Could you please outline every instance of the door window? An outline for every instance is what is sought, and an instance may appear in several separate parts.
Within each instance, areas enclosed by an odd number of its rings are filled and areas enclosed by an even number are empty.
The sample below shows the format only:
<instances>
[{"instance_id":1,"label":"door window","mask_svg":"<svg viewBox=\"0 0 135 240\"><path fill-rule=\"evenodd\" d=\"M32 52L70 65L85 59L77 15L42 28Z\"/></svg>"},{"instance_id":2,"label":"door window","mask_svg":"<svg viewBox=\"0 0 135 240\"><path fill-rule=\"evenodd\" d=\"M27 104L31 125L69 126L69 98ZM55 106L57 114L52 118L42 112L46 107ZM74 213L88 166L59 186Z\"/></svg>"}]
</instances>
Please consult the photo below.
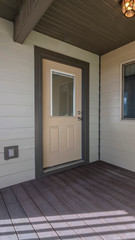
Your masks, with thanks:
<instances>
[{"instance_id":1,"label":"door window","mask_svg":"<svg viewBox=\"0 0 135 240\"><path fill-rule=\"evenodd\" d=\"M57 72L52 70L51 73L51 116L74 116L75 114L75 103L74 98L75 100L74 85L75 84L74 82L75 80L73 75L70 75L65 73Z\"/></svg>"}]
</instances>

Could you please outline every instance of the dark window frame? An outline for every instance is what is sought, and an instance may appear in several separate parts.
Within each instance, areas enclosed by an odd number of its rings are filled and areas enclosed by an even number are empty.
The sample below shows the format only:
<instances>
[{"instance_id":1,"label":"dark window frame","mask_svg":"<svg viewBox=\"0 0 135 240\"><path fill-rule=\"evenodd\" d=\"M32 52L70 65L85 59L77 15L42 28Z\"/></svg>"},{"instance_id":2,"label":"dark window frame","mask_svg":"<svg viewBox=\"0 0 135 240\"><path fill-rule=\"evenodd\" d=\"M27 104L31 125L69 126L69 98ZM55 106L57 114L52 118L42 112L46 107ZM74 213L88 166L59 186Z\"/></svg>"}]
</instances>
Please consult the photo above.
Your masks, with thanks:
<instances>
[{"instance_id":1,"label":"dark window frame","mask_svg":"<svg viewBox=\"0 0 135 240\"><path fill-rule=\"evenodd\" d=\"M89 164L89 63L78 59L74 58L46 49L40 47L34 46L35 56L35 172L36 178L58 172L75 167L84 165ZM51 60L57 62L72 66L77 67L82 69L82 119L83 117L82 126L82 159L75 161L75 163L71 164L64 165L59 168L57 166L52 169L49 171L44 171L43 166L43 133L42 129L43 125L42 118L43 115L42 108L42 62L43 59Z\"/></svg>"},{"instance_id":2,"label":"dark window frame","mask_svg":"<svg viewBox=\"0 0 135 240\"><path fill-rule=\"evenodd\" d=\"M132 61L122 64L122 91L121 106L122 106L121 117L122 120L135 120L135 118L125 117L124 116L124 68L129 65L134 64L135 64L135 61Z\"/></svg>"}]
</instances>

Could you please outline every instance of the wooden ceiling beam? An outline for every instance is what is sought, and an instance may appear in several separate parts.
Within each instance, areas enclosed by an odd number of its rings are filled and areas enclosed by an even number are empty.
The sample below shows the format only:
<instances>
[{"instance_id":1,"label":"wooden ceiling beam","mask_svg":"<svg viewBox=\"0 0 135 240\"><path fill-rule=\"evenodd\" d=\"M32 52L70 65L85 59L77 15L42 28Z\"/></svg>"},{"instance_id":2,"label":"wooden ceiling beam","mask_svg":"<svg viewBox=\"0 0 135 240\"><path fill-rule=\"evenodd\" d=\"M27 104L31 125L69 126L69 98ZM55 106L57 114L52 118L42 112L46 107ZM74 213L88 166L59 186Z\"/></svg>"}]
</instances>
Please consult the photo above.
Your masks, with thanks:
<instances>
[{"instance_id":1,"label":"wooden ceiling beam","mask_svg":"<svg viewBox=\"0 0 135 240\"><path fill-rule=\"evenodd\" d=\"M23 0L23 2L20 8L19 14L17 16L14 23L14 41L22 44L25 40L29 34L47 10L48 8L54 0Z\"/></svg>"}]
</instances>

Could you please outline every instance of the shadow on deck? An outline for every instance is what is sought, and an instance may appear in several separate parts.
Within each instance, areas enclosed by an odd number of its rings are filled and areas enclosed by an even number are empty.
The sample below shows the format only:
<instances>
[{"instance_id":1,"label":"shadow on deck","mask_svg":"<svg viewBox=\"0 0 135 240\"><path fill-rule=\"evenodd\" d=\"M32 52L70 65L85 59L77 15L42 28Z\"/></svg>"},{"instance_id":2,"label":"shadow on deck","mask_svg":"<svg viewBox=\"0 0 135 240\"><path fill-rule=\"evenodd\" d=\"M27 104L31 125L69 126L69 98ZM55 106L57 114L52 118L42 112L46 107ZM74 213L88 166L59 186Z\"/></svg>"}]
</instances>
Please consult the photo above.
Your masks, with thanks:
<instances>
[{"instance_id":1,"label":"shadow on deck","mask_svg":"<svg viewBox=\"0 0 135 240\"><path fill-rule=\"evenodd\" d=\"M0 240L13 239L13 240L24 239L30 240L39 239L45 239L52 240L61 239L65 240L69 239L108 240L117 240L124 239L128 240L135 239L135 173L114 166L101 161L99 161L86 166L80 167L40 179L27 182L3 189L0 192Z\"/></svg>"}]
</instances>

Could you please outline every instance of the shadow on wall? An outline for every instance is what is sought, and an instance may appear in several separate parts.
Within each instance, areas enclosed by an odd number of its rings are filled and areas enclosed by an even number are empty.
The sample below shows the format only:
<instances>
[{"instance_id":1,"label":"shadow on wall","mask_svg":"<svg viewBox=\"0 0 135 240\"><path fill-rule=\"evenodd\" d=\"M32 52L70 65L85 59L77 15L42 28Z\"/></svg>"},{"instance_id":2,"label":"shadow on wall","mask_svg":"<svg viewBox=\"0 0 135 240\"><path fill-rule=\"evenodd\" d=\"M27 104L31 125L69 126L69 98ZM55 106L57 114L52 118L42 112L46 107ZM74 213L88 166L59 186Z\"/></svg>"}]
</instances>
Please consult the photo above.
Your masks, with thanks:
<instances>
[{"instance_id":1,"label":"shadow on wall","mask_svg":"<svg viewBox=\"0 0 135 240\"><path fill-rule=\"evenodd\" d=\"M135 196L135 173L130 172L100 161L85 166L53 175L37 180L27 182L10 187L1 190L0 197L0 239L27 239L31 240L38 239L48 239L52 240L61 239L90 239L94 240L123 239L135 239L135 206L134 202Z\"/></svg>"}]
</instances>

